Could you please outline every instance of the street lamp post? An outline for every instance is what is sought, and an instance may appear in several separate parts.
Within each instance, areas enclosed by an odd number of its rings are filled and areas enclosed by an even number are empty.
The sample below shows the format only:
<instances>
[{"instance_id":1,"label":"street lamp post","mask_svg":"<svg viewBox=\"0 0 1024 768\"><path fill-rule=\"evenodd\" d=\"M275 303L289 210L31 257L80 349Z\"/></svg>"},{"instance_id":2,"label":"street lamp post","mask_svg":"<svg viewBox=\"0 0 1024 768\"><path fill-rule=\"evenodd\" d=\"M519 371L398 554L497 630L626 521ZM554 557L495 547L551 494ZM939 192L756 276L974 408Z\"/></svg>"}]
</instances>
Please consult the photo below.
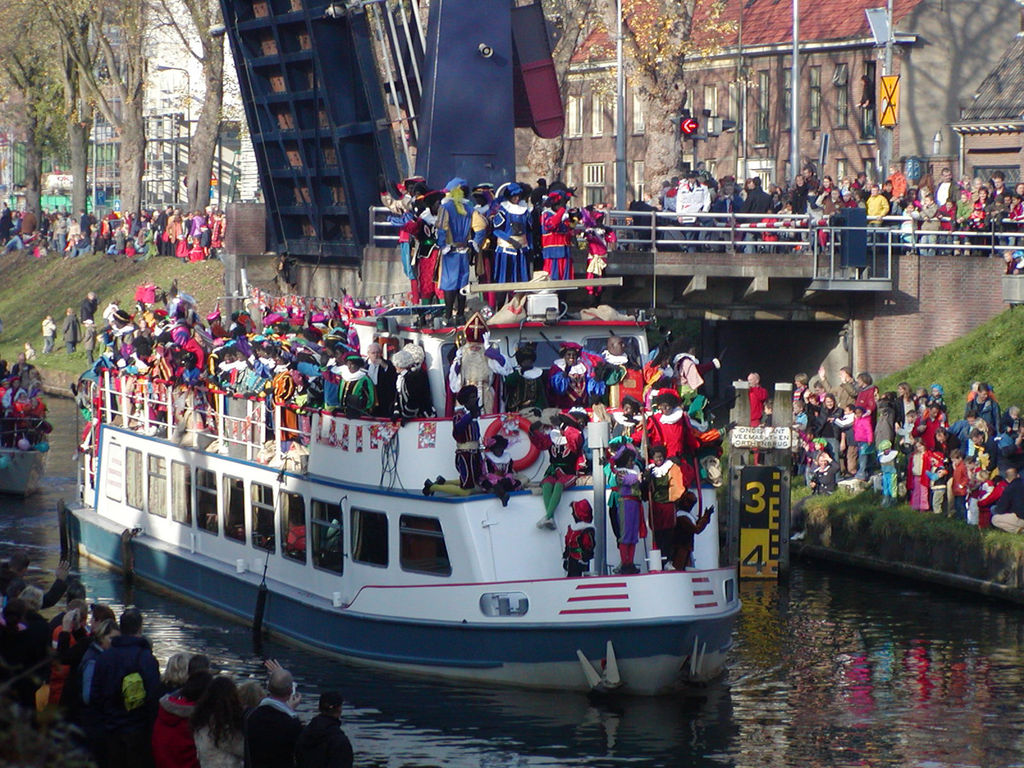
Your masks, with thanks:
<instances>
[{"instance_id":1,"label":"street lamp post","mask_svg":"<svg viewBox=\"0 0 1024 768\"><path fill-rule=\"evenodd\" d=\"M168 65L158 65L154 68L158 71L176 71L184 74L186 81L186 97L185 101L186 111L186 152L187 156L186 163L190 162L191 156L191 80L190 71L186 68ZM179 187L176 177L174 180L174 195L177 200ZM175 166L175 175L179 171Z\"/></svg>"},{"instance_id":2,"label":"street lamp post","mask_svg":"<svg viewBox=\"0 0 1024 768\"><path fill-rule=\"evenodd\" d=\"M626 206L626 159L625 110L625 81L623 47L623 15L622 0L617 0L616 6L617 16L616 54L617 64L615 162L615 205L618 210L624 210Z\"/></svg>"}]
</instances>

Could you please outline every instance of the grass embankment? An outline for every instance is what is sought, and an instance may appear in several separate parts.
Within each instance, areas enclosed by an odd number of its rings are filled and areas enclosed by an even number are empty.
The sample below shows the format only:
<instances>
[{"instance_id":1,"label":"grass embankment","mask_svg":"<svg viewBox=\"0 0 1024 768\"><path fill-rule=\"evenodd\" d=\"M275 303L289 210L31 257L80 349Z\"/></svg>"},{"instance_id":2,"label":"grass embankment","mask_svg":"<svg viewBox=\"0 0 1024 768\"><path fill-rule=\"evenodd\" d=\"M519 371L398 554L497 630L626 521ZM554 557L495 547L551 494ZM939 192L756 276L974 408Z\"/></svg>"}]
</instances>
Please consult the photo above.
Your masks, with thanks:
<instances>
[{"instance_id":1,"label":"grass embankment","mask_svg":"<svg viewBox=\"0 0 1024 768\"><path fill-rule=\"evenodd\" d=\"M91 255L75 259L64 260L51 256L37 259L26 253L0 256L2 283L0 290L0 317L3 321L3 330L0 336L0 356L12 364L28 340L39 354L35 363L42 371L48 383L64 382L82 372L88 365L86 355L80 346L73 355L66 354L61 333L66 308L70 307L77 315L81 302L89 291L95 291L100 302L95 318L101 323L102 310L113 299L129 311L134 311L134 296L137 285L150 281L167 290L176 278L180 290L196 297L203 313L212 308L223 291L223 267L219 260L189 264L174 258L155 258L138 264L120 257ZM42 356L43 342L40 323L48 313L58 325L54 353Z\"/></svg>"},{"instance_id":2,"label":"grass embankment","mask_svg":"<svg viewBox=\"0 0 1024 768\"><path fill-rule=\"evenodd\" d=\"M974 381L985 381L993 387L1002 408L1014 404L1024 405L1024 379L1021 362L1024 358L1024 310L1010 308L956 341L938 348L905 369L884 378L878 384L881 391L895 391L897 384L906 380L913 387L929 387L936 382L943 386L951 420L960 417L971 385Z\"/></svg>"}]
</instances>

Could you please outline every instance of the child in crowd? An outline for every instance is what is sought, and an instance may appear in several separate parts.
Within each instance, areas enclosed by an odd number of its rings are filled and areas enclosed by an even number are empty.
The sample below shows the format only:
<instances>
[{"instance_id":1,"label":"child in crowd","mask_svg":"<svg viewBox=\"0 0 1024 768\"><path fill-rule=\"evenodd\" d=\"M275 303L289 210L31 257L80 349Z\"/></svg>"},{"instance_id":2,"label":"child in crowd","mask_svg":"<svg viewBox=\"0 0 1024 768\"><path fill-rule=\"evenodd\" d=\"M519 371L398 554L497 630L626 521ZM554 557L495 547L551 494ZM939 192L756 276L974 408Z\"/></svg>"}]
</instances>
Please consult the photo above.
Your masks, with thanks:
<instances>
[{"instance_id":1,"label":"child in crowd","mask_svg":"<svg viewBox=\"0 0 1024 768\"><path fill-rule=\"evenodd\" d=\"M565 537L565 547L563 553L563 565L568 577L580 577L589 570L589 565L594 556L596 541L596 533L593 523L593 514L590 502L584 498L570 503L573 518L573 522L568 526Z\"/></svg>"},{"instance_id":2,"label":"child in crowd","mask_svg":"<svg viewBox=\"0 0 1024 768\"><path fill-rule=\"evenodd\" d=\"M970 490L968 467L964 460L962 452L958 449L954 449L950 453L953 469L952 485L953 507L953 515L958 519L967 523L967 501Z\"/></svg>"},{"instance_id":3,"label":"child in crowd","mask_svg":"<svg viewBox=\"0 0 1024 768\"><path fill-rule=\"evenodd\" d=\"M878 458L881 469L881 481L882 505L887 507L896 503L899 476L896 462L900 452L893 448L890 440L883 440L878 445Z\"/></svg>"},{"instance_id":4,"label":"child in crowd","mask_svg":"<svg viewBox=\"0 0 1024 768\"><path fill-rule=\"evenodd\" d=\"M869 461L874 453L874 439L871 413L863 406L857 403L854 407L855 418L851 430L857 455L857 465L856 478L862 480L868 480L868 467Z\"/></svg>"}]
</instances>

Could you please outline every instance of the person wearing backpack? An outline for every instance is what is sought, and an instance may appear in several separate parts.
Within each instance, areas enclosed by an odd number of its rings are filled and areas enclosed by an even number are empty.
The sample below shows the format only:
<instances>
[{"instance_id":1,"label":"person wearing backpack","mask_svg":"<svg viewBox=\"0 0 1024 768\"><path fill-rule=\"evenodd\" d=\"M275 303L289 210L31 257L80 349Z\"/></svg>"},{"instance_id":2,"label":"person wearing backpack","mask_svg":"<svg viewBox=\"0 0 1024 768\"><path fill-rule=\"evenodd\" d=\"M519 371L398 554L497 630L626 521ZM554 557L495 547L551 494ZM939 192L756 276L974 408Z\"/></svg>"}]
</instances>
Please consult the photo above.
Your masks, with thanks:
<instances>
[{"instance_id":1,"label":"person wearing backpack","mask_svg":"<svg viewBox=\"0 0 1024 768\"><path fill-rule=\"evenodd\" d=\"M106 768L152 768L151 734L161 692L159 665L153 655L149 643L142 635L143 616L137 609L128 608L122 614L120 620L120 635L113 638L109 649L97 658L92 684L93 690L92 700L105 731L107 756Z\"/></svg>"}]
</instances>

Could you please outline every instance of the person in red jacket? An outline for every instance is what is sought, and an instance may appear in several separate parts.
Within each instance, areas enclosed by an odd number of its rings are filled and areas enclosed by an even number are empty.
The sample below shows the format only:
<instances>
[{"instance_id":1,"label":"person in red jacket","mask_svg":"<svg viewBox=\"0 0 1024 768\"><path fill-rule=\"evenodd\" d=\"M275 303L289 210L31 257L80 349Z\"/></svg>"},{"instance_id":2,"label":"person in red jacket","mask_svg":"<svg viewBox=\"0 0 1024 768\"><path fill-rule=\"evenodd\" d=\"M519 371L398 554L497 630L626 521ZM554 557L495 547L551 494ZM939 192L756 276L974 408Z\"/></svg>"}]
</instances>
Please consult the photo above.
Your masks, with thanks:
<instances>
[{"instance_id":1,"label":"person in red jacket","mask_svg":"<svg viewBox=\"0 0 1024 768\"><path fill-rule=\"evenodd\" d=\"M768 394L766 389L760 385L760 378L759 374L755 372L750 372L747 377L747 381L749 385L748 395L750 408L750 426L759 426L764 415Z\"/></svg>"},{"instance_id":2,"label":"person in red jacket","mask_svg":"<svg viewBox=\"0 0 1024 768\"><path fill-rule=\"evenodd\" d=\"M664 446L669 459L679 464L685 487L692 487L697 481L697 473L693 466L693 459L700 446L696 435L682 406L681 397L673 390L662 390L653 400L658 410L647 422L648 436L652 446L659 445Z\"/></svg>"},{"instance_id":3,"label":"person in red jacket","mask_svg":"<svg viewBox=\"0 0 1024 768\"><path fill-rule=\"evenodd\" d=\"M153 727L152 746L155 768L200 768L197 752L189 719L198 700L212 681L212 676L209 671L203 670L192 674L181 689L164 695L160 700L156 720Z\"/></svg>"}]
</instances>

